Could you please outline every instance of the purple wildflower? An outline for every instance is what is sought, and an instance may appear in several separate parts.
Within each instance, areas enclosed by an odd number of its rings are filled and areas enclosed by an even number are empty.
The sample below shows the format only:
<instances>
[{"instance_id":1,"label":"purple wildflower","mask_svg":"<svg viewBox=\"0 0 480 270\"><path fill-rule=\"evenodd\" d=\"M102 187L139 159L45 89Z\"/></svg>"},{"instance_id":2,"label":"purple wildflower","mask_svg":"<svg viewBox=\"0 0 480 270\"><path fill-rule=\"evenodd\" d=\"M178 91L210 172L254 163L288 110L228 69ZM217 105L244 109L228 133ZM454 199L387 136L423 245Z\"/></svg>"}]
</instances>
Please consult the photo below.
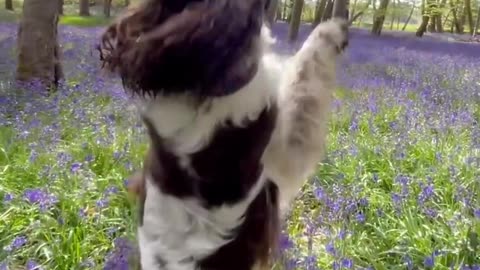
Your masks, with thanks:
<instances>
[{"instance_id":1,"label":"purple wildflower","mask_svg":"<svg viewBox=\"0 0 480 270\"><path fill-rule=\"evenodd\" d=\"M4 196L3 200L6 204L7 203L13 200L14 198L13 194L9 193L6 193Z\"/></svg>"},{"instance_id":2,"label":"purple wildflower","mask_svg":"<svg viewBox=\"0 0 480 270\"><path fill-rule=\"evenodd\" d=\"M42 270L43 268L36 262L32 260L28 260L26 266L27 270Z\"/></svg>"}]
</instances>

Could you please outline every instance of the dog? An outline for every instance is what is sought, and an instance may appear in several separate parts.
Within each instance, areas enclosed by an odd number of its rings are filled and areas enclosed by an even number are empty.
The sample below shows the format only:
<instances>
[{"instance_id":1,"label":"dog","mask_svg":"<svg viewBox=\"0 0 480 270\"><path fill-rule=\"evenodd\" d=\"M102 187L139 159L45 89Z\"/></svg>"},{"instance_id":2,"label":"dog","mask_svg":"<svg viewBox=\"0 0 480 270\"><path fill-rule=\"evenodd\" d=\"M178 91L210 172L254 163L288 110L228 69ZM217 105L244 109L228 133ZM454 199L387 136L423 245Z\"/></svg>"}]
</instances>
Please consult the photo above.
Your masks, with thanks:
<instances>
[{"instance_id":1,"label":"dog","mask_svg":"<svg viewBox=\"0 0 480 270\"><path fill-rule=\"evenodd\" d=\"M335 86L335 64L338 56L348 44L346 22L334 19L316 27L298 53L290 59L281 59L270 49L274 41L263 21L263 13L267 4L260 0L149 0L130 11L107 29L100 44L101 60L109 70L119 74L125 87L139 102L139 109L151 142L141 171L131 177L130 190L138 196L138 238L142 269L181 270L248 270L269 269L279 233L280 218L302 185L305 177L312 173L323 152L330 98Z\"/></svg>"}]
</instances>

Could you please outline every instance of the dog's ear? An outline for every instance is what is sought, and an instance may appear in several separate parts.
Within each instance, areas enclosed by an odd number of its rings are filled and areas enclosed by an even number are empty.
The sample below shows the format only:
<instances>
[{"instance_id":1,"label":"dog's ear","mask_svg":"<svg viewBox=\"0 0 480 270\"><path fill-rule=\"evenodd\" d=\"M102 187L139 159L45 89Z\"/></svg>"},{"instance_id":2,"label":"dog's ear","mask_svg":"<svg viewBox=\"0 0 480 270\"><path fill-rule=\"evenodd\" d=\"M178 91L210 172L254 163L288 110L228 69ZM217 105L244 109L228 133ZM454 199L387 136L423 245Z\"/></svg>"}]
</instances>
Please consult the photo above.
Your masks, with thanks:
<instances>
[{"instance_id":1,"label":"dog's ear","mask_svg":"<svg viewBox=\"0 0 480 270\"><path fill-rule=\"evenodd\" d=\"M118 73L121 77L125 87L137 93L148 94L189 92L199 96L213 96L227 94L240 88L251 80L256 73L258 62L258 40L263 20L264 0L151 0L132 10L124 17L109 27L103 36L100 47L101 59L109 69Z\"/></svg>"}]
</instances>

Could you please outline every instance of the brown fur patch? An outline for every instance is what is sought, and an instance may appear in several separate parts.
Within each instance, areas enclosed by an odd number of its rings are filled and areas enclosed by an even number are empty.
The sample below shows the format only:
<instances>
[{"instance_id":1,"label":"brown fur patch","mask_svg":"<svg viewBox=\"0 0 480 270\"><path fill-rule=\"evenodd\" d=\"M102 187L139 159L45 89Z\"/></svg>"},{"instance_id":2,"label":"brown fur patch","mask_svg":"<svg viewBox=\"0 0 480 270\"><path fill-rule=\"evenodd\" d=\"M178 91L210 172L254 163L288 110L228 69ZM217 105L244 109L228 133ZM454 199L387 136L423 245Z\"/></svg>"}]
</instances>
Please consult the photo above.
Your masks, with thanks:
<instances>
[{"instance_id":1,"label":"brown fur patch","mask_svg":"<svg viewBox=\"0 0 480 270\"><path fill-rule=\"evenodd\" d=\"M103 36L99 46L100 58L105 68L119 74L125 87L134 93L144 95L171 94L189 92L201 97L226 95L239 89L249 82L256 73L258 65L258 40L262 24L263 6L262 0L244 0L240 1L222 0L147 0L141 4L130 9L126 14L109 26Z\"/></svg>"}]
</instances>

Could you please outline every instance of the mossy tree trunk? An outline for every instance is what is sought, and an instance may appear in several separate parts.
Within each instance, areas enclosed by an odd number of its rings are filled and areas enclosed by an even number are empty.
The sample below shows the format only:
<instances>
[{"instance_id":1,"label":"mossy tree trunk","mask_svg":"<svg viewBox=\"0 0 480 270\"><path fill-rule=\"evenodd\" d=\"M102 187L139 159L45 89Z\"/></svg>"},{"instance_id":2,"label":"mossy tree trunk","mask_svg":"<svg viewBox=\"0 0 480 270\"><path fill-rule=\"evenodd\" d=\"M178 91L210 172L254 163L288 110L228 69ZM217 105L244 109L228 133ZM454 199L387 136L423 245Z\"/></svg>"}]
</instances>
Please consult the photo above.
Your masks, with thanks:
<instances>
[{"instance_id":1,"label":"mossy tree trunk","mask_svg":"<svg viewBox=\"0 0 480 270\"><path fill-rule=\"evenodd\" d=\"M5 0L5 9L13 11L14 9L13 4L13 0Z\"/></svg>"},{"instance_id":2,"label":"mossy tree trunk","mask_svg":"<svg viewBox=\"0 0 480 270\"><path fill-rule=\"evenodd\" d=\"M477 16L475 25L474 30L473 36L475 37L478 33L480 25L480 2L479 5L477 12Z\"/></svg>"},{"instance_id":3,"label":"mossy tree trunk","mask_svg":"<svg viewBox=\"0 0 480 270\"><path fill-rule=\"evenodd\" d=\"M422 15L422 19L421 23L416 32L416 36L418 37L422 37L426 31L427 29L430 18L428 7L429 5L428 0L427 0L427 4L425 4L425 0L422 0L422 5L421 9Z\"/></svg>"},{"instance_id":4,"label":"mossy tree trunk","mask_svg":"<svg viewBox=\"0 0 480 270\"><path fill-rule=\"evenodd\" d=\"M381 0L379 6L374 15L374 21L373 23L371 32L375 35L380 35L383 28L383 26L385 19L386 12L389 4L389 0Z\"/></svg>"},{"instance_id":5,"label":"mossy tree trunk","mask_svg":"<svg viewBox=\"0 0 480 270\"><path fill-rule=\"evenodd\" d=\"M318 0L316 5L314 19L312 26L315 27L321 22L323 14L325 11L327 4L327 0Z\"/></svg>"},{"instance_id":6,"label":"mossy tree trunk","mask_svg":"<svg viewBox=\"0 0 480 270\"><path fill-rule=\"evenodd\" d=\"M471 0L464 0L465 8L464 6L464 11L467 18L469 29L470 34L473 35L474 31L474 23L471 6Z\"/></svg>"},{"instance_id":7,"label":"mossy tree trunk","mask_svg":"<svg viewBox=\"0 0 480 270\"><path fill-rule=\"evenodd\" d=\"M17 80L24 81L28 81L38 79L45 87L50 88L58 85L59 80L63 78L63 74L60 61L60 49L57 37L57 29L59 16L58 11L58 0L24 0L23 7L23 15L18 30L17 48L18 56L18 63L16 73Z\"/></svg>"},{"instance_id":8,"label":"mossy tree trunk","mask_svg":"<svg viewBox=\"0 0 480 270\"><path fill-rule=\"evenodd\" d=\"M289 26L288 36L288 40L291 42L295 41L297 38L301 21L301 17L304 3L304 0L295 0L293 4L293 7L291 13L291 18Z\"/></svg>"}]
</instances>

